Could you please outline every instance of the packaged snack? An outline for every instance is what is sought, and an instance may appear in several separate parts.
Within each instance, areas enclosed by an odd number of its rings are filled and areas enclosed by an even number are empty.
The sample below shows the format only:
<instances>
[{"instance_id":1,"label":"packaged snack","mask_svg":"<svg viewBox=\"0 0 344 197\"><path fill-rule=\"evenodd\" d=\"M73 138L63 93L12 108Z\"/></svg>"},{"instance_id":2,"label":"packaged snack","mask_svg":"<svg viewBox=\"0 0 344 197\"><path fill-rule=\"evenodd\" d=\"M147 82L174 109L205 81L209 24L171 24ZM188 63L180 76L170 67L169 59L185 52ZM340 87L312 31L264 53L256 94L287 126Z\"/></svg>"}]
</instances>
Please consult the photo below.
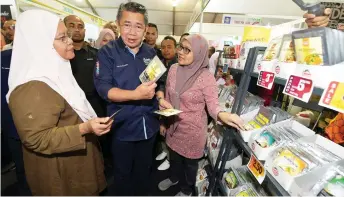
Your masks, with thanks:
<instances>
[{"instance_id":1,"label":"packaged snack","mask_svg":"<svg viewBox=\"0 0 344 197\"><path fill-rule=\"evenodd\" d=\"M337 161L341 159L340 157L332 153L319 145L314 143L300 142L294 141L296 142L290 142L285 144L274 151L272 155L274 165L282 169L291 176L298 176L310 171L316 167L320 166Z\"/></svg>"},{"instance_id":2,"label":"packaged snack","mask_svg":"<svg viewBox=\"0 0 344 197\"><path fill-rule=\"evenodd\" d=\"M327 183L324 188L324 191L328 194L333 196L337 196L339 197L344 195L344 176L342 175L337 174L337 175L327 182Z\"/></svg>"},{"instance_id":3,"label":"packaged snack","mask_svg":"<svg viewBox=\"0 0 344 197\"><path fill-rule=\"evenodd\" d=\"M271 40L266 50L265 51L263 58L263 61L270 61L277 58L278 53L279 53L282 40L282 38L280 37L276 38L275 38Z\"/></svg>"},{"instance_id":4,"label":"packaged snack","mask_svg":"<svg viewBox=\"0 0 344 197\"><path fill-rule=\"evenodd\" d=\"M140 74L139 78L142 83L148 82L151 81L158 81L161 76L165 73L167 69L158 57L159 56L155 56L149 63L145 70Z\"/></svg>"},{"instance_id":5,"label":"packaged snack","mask_svg":"<svg viewBox=\"0 0 344 197\"><path fill-rule=\"evenodd\" d=\"M281 62L287 63L291 63L296 61L294 47L291 34L287 34L286 36L285 34L282 40L282 45L278 56L278 60Z\"/></svg>"},{"instance_id":6,"label":"packaged snack","mask_svg":"<svg viewBox=\"0 0 344 197\"><path fill-rule=\"evenodd\" d=\"M238 186L238 182L237 178L232 170L230 172L229 171L225 177L225 181L227 185L228 188L231 189L236 188Z\"/></svg>"},{"instance_id":7,"label":"packaged snack","mask_svg":"<svg viewBox=\"0 0 344 197\"><path fill-rule=\"evenodd\" d=\"M274 159L274 164L282 169L286 172L291 176L295 176L299 175L308 167L307 163L297 156L294 153L287 149L284 149L282 148L278 155L278 157Z\"/></svg>"},{"instance_id":8,"label":"packaged snack","mask_svg":"<svg viewBox=\"0 0 344 197\"><path fill-rule=\"evenodd\" d=\"M275 139L271 133L269 131L265 130L266 131L263 131L260 135L258 139L256 139L257 144L259 144L262 148L266 148L274 145L275 141Z\"/></svg>"},{"instance_id":9,"label":"packaged snack","mask_svg":"<svg viewBox=\"0 0 344 197\"><path fill-rule=\"evenodd\" d=\"M246 197L259 196L259 195L256 191L250 184L247 184L242 186L238 188L237 188L231 192L232 194L232 196L239 197Z\"/></svg>"},{"instance_id":10,"label":"packaged snack","mask_svg":"<svg viewBox=\"0 0 344 197\"><path fill-rule=\"evenodd\" d=\"M316 183L312 188L311 190L311 194L315 196L343 196L344 192L344 168L341 166L334 166L327 170L327 171L323 176L323 178ZM304 194L307 195L307 193Z\"/></svg>"},{"instance_id":11,"label":"packaged snack","mask_svg":"<svg viewBox=\"0 0 344 197\"><path fill-rule=\"evenodd\" d=\"M315 28L302 30L293 32L292 35L293 40L296 54L296 59L298 64L314 65L318 65L320 66L325 65L330 66L344 61L344 32L328 28L322 27L318 27L320 28Z\"/></svg>"},{"instance_id":12,"label":"packaged snack","mask_svg":"<svg viewBox=\"0 0 344 197\"><path fill-rule=\"evenodd\" d=\"M182 112L182 111L175 109L162 109L164 110L159 110L154 112L154 113L167 117L173 116L178 114Z\"/></svg>"}]
</instances>

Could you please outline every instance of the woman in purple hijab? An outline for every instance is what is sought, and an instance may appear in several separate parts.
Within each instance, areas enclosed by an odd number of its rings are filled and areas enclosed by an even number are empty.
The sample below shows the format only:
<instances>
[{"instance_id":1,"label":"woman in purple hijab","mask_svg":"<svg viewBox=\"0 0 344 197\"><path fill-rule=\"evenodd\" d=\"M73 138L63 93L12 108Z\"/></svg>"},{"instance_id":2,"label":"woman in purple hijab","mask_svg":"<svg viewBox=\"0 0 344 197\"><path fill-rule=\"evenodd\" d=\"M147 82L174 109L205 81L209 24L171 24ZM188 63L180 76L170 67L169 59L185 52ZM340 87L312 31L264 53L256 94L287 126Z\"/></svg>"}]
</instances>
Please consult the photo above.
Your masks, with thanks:
<instances>
[{"instance_id":1,"label":"woman in purple hijab","mask_svg":"<svg viewBox=\"0 0 344 197\"><path fill-rule=\"evenodd\" d=\"M206 39L200 35L193 35L183 38L178 49L178 64L173 65L170 69L166 85L166 101L172 104L173 107L183 112L173 117L167 121L167 125L162 125L160 133L166 137L166 142L169 148L170 156L170 177L159 183L159 189L163 191L180 182L180 191L176 196L185 196L192 195L198 168L198 161L203 155L204 148L206 143L207 119L207 114L206 109L214 120L219 120L226 124L238 128L243 129L243 122L237 115L221 111L218 100L218 90L214 76L209 71L207 67L209 62L208 55L208 43Z\"/></svg>"}]
</instances>

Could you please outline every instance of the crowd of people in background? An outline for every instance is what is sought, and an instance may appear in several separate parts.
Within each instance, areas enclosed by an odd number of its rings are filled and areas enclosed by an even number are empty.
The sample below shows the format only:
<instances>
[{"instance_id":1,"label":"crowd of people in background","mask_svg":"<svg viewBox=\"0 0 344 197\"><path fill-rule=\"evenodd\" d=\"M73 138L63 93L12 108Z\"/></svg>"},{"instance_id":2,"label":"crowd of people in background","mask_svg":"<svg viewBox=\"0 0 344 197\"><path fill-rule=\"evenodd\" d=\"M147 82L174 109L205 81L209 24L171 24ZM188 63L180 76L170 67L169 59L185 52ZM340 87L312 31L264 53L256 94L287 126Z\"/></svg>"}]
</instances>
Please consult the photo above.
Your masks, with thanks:
<instances>
[{"instance_id":1,"label":"crowd of people in background","mask_svg":"<svg viewBox=\"0 0 344 197\"><path fill-rule=\"evenodd\" d=\"M209 47L208 42L203 36L184 33L178 43L173 36L164 36L159 48L157 42L159 33L157 25L149 22L147 10L143 5L133 2L127 2L119 7L116 20L108 22L101 31L94 47L85 41L85 23L80 17L73 15L65 17L63 21L57 16L49 12L40 10L30 10L19 15L18 20L9 20L4 23L1 32L2 84L2 127L16 167L16 173L21 195L100 195L107 187L104 171L104 162L113 169L114 182L111 195L150 195L150 178L153 156L157 155L156 160L165 160L157 170L170 170L169 178L161 181L157 187L163 191L180 182L180 191L176 196L189 196L195 193L194 189L199 160L203 155L206 137L207 113L214 119L236 128L243 129L243 121L236 115L221 111L218 101L217 88L218 84L231 85L233 81L229 73L225 76L220 68L214 76L218 57L214 47ZM155 56L159 57L168 70L157 82L140 83L139 76ZM154 115L154 110L174 108L184 111L178 116L165 118ZM307 19L308 26L322 26L329 20L327 16L315 18L309 15ZM113 120L109 117L118 112Z\"/></svg>"}]
</instances>

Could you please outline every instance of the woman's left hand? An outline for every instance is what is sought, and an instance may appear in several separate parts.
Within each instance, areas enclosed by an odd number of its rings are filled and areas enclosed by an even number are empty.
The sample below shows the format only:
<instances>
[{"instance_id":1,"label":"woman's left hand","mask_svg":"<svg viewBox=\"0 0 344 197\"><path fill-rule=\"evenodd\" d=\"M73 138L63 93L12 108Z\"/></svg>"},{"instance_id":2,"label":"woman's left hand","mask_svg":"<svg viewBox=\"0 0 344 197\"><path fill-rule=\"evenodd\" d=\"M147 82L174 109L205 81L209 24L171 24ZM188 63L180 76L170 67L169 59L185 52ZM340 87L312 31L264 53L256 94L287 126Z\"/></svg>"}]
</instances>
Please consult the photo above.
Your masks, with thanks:
<instances>
[{"instance_id":1,"label":"woman's left hand","mask_svg":"<svg viewBox=\"0 0 344 197\"><path fill-rule=\"evenodd\" d=\"M164 99L159 99L159 108L160 110L165 109L173 109L173 107L169 102Z\"/></svg>"},{"instance_id":2,"label":"woman's left hand","mask_svg":"<svg viewBox=\"0 0 344 197\"><path fill-rule=\"evenodd\" d=\"M218 114L218 118L223 122L228 125L233 127L239 130L245 130L243 124L244 126L244 121L237 115L236 114L232 114L225 112L221 112Z\"/></svg>"}]
</instances>

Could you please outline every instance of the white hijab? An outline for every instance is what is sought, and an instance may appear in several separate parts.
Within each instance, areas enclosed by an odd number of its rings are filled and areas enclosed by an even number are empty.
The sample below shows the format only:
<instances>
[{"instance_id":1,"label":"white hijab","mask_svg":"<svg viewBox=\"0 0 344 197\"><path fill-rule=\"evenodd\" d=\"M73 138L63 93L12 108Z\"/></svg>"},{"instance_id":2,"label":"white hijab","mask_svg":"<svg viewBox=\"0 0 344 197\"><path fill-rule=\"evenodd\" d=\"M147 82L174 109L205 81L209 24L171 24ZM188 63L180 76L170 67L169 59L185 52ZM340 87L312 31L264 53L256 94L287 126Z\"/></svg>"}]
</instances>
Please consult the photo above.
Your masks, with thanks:
<instances>
[{"instance_id":1,"label":"white hijab","mask_svg":"<svg viewBox=\"0 0 344 197\"><path fill-rule=\"evenodd\" d=\"M56 51L53 46L58 24L60 21L59 17L49 12L41 10L29 10L21 14L18 19L16 25L16 36L15 34L11 63L8 82L9 87L9 91L6 96L7 102L9 102L9 98L13 90L18 86L33 80L44 82L64 98L84 122L85 121L96 117L96 113L88 102L84 93L78 85L72 73L70 62L62 58Z\"/></svg>"}]
</instances>

